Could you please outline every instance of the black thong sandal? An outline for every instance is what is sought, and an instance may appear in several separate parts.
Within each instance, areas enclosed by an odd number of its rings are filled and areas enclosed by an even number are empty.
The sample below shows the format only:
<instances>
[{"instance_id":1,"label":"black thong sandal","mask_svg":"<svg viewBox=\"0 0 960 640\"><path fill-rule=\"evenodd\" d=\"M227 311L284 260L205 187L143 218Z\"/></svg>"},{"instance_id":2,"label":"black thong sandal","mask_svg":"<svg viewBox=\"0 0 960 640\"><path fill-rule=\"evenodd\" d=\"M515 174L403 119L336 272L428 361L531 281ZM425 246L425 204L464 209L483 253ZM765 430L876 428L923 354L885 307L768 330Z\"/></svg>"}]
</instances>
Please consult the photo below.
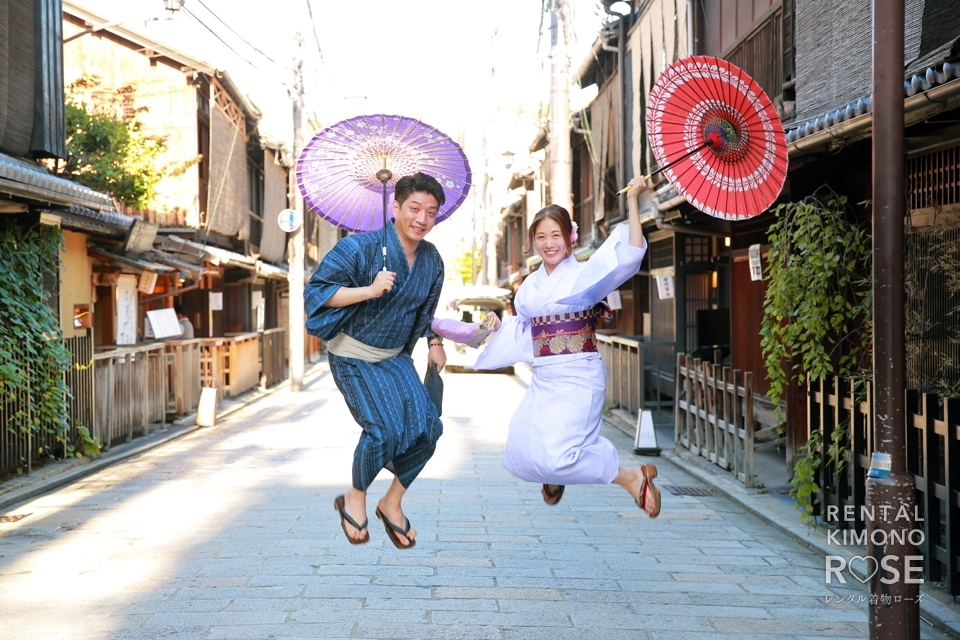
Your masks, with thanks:
<instances>
[{"instance_id":1,"label":"black thong sandal","mask_svg":"<svg viewBox=\"0 0 960 640\"><path fill-rule=\"evenodd\" d=\"M375 512L377 517L383 522L385 530L394 545L399 549L408 549L416 546L416 540L408 538L410 544L404 545L396 534L407 536L411 528L410 520L405 517L405 528L400 528L389 520L381 511L378 506Z\"/></svg>"},{"instance_id":2,"label":"black thong sandal","mask_svg":"<svg viewBox=\"0 0 960 640\"><path fill-rule=\"evenodd\" d=\"M558 504L564 494L565 485L554 485L557 489L551 490L550 487L552 485L544 484L543 483L541 492L545 503L552 506Z\"/></svg>"},{"instance_id":3,"label":"black thong sandal","mask_svg":"<svg viewBox=\"0 0 960 640\"><path fill-rule=\"evenodd\" d=\"M643 465L641 468L643 479L638 497L636 501L639 507L646 512L646 502L647 488L649 487L652 497L652 503L653 507L652 511L648 514L650 518L655 518L659 515L661 507L660 493L653 483L653 478L657 477L657 468L653 465Z\"/></svg>"},{"instance_id":4,"label":"black thong sandal","mask_svg":"<svg viewBox=\"0 0 960 640\"><path fill-rule=\"evenodd\" d=\"M369 532L365 531L368 526L368 520L361 525L356 522L345 510L345 495L340 495L335 498L334 505L340 516L341 525L348 540L352 544L362 544L369 542ZM356 539L352 538L348 533L346 529L346 522L358 530L366 534L364 538Z\"/></svg>"}]
</instances>

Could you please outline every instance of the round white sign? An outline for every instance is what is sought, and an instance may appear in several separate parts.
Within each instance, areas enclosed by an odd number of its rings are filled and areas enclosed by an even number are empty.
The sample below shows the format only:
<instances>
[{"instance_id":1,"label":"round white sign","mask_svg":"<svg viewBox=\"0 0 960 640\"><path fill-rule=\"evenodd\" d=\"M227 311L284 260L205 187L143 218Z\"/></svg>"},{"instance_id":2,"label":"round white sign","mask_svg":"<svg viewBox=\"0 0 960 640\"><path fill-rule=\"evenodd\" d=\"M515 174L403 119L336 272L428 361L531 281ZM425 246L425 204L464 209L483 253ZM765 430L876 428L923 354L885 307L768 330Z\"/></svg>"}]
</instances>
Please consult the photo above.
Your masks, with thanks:
<instances>
[{"instance_id":1,"label":"round white sign","mask_svg":"<svg viewBox=\"0 0 960 640\"><path fill-rule=\"evenodd\" d=\"M292 209L284 209L279 214L277 219L280 229L289 233L297 230L301 226L301 221L298 212Z\"/></svg>"}]
</instances>

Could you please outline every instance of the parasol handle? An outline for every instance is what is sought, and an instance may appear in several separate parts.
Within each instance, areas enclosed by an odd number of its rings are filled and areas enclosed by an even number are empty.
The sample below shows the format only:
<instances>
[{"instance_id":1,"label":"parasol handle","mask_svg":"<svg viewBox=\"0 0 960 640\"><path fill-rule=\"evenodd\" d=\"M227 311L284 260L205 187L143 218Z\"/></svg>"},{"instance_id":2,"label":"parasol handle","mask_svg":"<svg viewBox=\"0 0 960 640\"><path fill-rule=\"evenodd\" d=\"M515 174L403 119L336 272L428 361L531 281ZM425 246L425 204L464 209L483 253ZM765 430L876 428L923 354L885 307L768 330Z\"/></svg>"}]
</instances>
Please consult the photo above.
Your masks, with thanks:
<instances>
[{"instance_id":1,"label":"parasol handle","mask_svg":"<svg viewBox=\"0 0 960 640\"><path fill-rule=\"evenodd\" d=\"M387 226L388 222L387 213L387 184L392 177L392 172L385 168L378 171L376 175L377 179L381 182L382 188L383 210L383 220L384 222L382 247L383 265L382 270L387 272Z\"/></svg>"},{"instance_id":2,"label":"parasol handle","mask_svg":"<svg viewBox=\"0 0 960 640\"><path fill-rule=\"evenodd\" d=\"M713 138L708 138L703 144L663 167L645 176L644 177L644 181L648 180L653 176L659 174L677 163L702 150L707 147L711 147L715 144ZM619 195L624 195L631 187L627 186L616 193Z\"/></svg>"}]
</instances>

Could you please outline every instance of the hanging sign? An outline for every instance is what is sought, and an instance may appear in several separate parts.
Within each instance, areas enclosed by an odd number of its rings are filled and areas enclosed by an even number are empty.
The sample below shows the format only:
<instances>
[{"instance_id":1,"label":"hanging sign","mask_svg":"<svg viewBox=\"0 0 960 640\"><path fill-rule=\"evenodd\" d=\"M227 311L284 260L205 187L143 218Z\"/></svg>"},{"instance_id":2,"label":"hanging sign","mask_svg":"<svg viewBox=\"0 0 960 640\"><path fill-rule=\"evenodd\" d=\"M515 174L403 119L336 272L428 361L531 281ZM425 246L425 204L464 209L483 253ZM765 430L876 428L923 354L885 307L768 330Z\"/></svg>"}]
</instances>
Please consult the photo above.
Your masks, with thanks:
<instances>
[{"instance_id":1,"label":"hanging sign","mask_svg":"<svg viewBox=\"0 0 960 640\"><path fill-rule=\"evenodd\" d=\"M138 307L137 278L131 274L123 274L118 277L116 301L117 324L115 345L132 345L137 343L137 311Z\"/></svg>"},{"instance_id":2,"label":"hanging sign","mask_svg":"<svg viewBox=\"0 0 960 640\"><path fill-rule=\"evenodd\" d=\"M656 278L659 298L660 300L673 299L675 296L674 283L674 279L673 275L658 275Z\"/></svg>"},{"instance_id":3,"label":"hanging sign","mask_svg":"<svg viewBox=\"0 0 960 640\"><path fill-rule=\"evenodd\" d=\"M619 290L615 290L609 294L606 300L611 310L618 310L622 309L622 303L621 296Z\"/></svg>"},{"instance_id":4,"label":"hanging sign","mask_svg":"<svg viewBox=\"0 0 960 640\"><path fill-rule=\"evenodd\" d=\"M146 270L141 273L138 284L138 292L146 294L152 294L154 290L158 278L158 274L154 271Z\"/></svg>"},{"instance_id":5,"label":"hanging sign","mask_svg":"<svg viewBox=\"0 0 960 640\"><path fill-rule=\"evenodd\" d=\"M155 310L150 310L146 312L148 320L147 324L152 330L152 337L159 339L181 336L183 331L174 309L170 308Z\"/></svg>"},{"instance_id":6,"label":"hanging sign","mask_svg":"<svg viewBox=\"0 0 960 640\"><path fill-rule=\"evenodd\" d=\"M300 227L301 223L300 215L296 210L290 209L283 209L278 215L277 221L281 230L288 233L296 231Z\"/></svg>"},{"instance_id":7,"label":"hanging sign","mask_svg":"<svg viewBox=\"0 0 960 640\"><path fill-rule=\"evenodd\" d=\"M760 249L760 244L754 244L749 247L749 264L751 281L759 281L763 279L762 267Z\"/></svg>"},{"instance_id":8,"label":"hanging sign","mask_svg":"<svg viewBox=\"0 0 960 640\"><path fill-rule=\"evenodd\" d=\"M209 294L209 311L221 311L223 308L223 292L214 292L210 291Z\"/></svg>"}]
</instances>

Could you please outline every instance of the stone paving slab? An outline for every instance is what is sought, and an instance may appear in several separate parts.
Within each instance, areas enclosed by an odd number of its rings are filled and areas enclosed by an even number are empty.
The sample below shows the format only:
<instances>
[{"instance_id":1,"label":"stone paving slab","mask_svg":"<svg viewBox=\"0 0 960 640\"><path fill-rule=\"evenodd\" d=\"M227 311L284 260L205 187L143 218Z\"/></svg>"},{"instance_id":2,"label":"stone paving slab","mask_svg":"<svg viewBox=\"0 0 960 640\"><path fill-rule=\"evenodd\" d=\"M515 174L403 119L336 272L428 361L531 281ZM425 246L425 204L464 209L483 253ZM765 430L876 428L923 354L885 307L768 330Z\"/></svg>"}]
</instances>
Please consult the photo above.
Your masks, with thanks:
<instances>
[{"instance_id":1,"label":"stone paving slab","mask_svg":"<svg viewBox=\"0 0 960 640\"><path fill-rule=\"evenodd\" d=\"M0 524L0 636L29 640L147 639L216 640L281 638L538 639L751 640L866 637L866 605L839 601L840 595L865 595L862 584L836 589L823 584L823 557L724 496L675 496L664 491L662 517L650 521L619 486L569 486L562 502L553 508L542 503L537 486L512 478L499 462L511 411L524 391L510 376L446 375L445 431L436 455L410 490L404 508L419 533L415 549L396 550L374 518L369 545L349 545L331 504L349 483L352 452L359 432L327 374L299 394L273 393L247 409L239 408L213 428L196 430L67 486L11 507L6 513L29 515L16 523ZM635 457L628 436L609 427L605 434L620 448L623 463L658 462L660 484L698 486L700 481L666 462ZM372 485L369 511L391 481L386 472ZM926 626L923 640L943 637Z\"/></svg>"}]
</instances>

